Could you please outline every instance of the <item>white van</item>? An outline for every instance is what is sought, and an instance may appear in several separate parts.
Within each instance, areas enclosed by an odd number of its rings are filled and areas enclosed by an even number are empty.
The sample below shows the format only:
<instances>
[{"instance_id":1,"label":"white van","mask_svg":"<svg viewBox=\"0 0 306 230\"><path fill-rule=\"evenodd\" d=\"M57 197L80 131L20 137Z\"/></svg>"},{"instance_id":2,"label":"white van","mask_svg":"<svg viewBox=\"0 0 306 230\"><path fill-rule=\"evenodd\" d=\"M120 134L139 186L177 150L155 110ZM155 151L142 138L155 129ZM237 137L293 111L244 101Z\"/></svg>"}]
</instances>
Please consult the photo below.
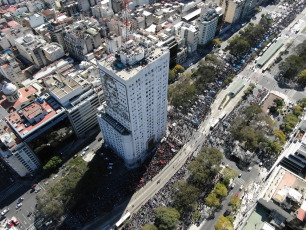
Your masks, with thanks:
<instances>
[{"instance_id":1,"label":"white van","mask_svg":"<svg viewBox=\"0 0 306 230\"><path fill-rule=\"evenodd\" d=\"M84 151L87 151L89 148L89 146L86 146L84 149Z\"/></svg>"}]
</instances>

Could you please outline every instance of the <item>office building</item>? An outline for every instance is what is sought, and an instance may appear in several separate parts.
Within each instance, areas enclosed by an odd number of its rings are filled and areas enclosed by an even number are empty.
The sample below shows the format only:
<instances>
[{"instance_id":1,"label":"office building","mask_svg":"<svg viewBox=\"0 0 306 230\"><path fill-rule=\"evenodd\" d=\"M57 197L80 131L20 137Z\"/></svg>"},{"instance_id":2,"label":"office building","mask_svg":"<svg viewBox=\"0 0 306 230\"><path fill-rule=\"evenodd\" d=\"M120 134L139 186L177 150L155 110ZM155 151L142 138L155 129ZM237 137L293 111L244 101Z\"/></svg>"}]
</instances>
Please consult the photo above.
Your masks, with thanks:
<instances>
[{"instance_id":1,"label":"office building","mask_svg":"<svg viewBox=\"0 0 306 230\"><path fill-rule=\"evenodd\" d=\"M50 93L56 101L62 105L66 110L70 122L74 130L77 137L79 138L85 135L89 131L95 127L98 123L96 115L96 109L100 106L99 95L102 93L93 88L91 84L79 75L75 74L74 76L67 76L67 78L63 78L58 75L51 76L45 79L44 83L48 88Z\"/></svg>"},{"instance_id":2,"label":"office building","mask_svg":"<svg viewBox=\"0 0 306 230\"><path fill-rule=\"evenodd\" d=\"M127 167L137 167L154 149L165 133L167 117L167 92L170 54L167 48L161 48L151 47L145 55L144 48L136 44L131 39L120 52L119 56L110 55L107 59L103 60L98 63L100 71L103 90L105 97L105 101L102 106L98 108L98 119L104 140L118 155L124 159Z\"/></svg>"}]
</instances>

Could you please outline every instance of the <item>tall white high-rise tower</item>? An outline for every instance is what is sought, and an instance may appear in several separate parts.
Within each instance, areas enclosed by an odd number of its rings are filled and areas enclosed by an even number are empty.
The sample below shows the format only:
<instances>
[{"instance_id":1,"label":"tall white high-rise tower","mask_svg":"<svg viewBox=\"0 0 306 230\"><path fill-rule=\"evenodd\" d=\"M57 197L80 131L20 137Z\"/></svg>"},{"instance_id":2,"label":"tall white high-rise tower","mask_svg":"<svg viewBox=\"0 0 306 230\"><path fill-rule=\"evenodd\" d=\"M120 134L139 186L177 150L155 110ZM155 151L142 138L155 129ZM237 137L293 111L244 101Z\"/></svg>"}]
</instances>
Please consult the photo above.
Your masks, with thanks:
<instances>
[{"instance_id":1,"label":"tall white high-rise tower","mask_svg":"<svg viewBox=\"0 0 306 230\"><path fill-rule=\"evenodd\" d=\"M146 53L143 47L135 45L131 39L125 45L125 49L122 49L116 56L110 56L99 63L100 74L106 102L98 108L98 119L104 140L116 153L124 159L127 167L137 167L147 157L164 135L166 129L167 113L167 96L169 65L169 51L165 48L161 49L157 48L149 49Z\"/></svg>"}]
</instances>

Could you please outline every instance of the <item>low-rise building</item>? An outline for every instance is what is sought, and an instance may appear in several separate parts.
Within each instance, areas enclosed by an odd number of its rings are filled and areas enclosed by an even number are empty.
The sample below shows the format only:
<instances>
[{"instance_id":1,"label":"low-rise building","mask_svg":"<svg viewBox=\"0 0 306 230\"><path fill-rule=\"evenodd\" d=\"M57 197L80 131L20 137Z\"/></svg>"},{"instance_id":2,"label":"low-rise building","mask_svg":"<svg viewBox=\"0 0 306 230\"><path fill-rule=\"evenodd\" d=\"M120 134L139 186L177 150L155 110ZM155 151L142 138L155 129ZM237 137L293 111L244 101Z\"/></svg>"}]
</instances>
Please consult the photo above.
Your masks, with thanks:
<instances>
[{"instance_id":1,"label":"low-rise building","mask_svg":"<svg viewBox=\"0 0 306 230\"><path fill-rule=\"evenodd\" d=\"M59 59L65 55L63 48L60 44L56 43L51 43L46 45L42 48L47 59L51 62L53 62Z\"/></svg>"},{"instance_id":2,"label":"low-rise building","mask_svg":"<svg viewBox=\"0 0 306 230\"><path fill-rule=\"evenodd\" d=\"M41 48L46 44L46 41L39 37L31 34L27 34L24 36L16 39L15 44L16 42L16 47L18 50L21 56L22 56L32 63L38 67L44 66L47 65L47 61L45 57Z\"/></svg>"}]
</instances>

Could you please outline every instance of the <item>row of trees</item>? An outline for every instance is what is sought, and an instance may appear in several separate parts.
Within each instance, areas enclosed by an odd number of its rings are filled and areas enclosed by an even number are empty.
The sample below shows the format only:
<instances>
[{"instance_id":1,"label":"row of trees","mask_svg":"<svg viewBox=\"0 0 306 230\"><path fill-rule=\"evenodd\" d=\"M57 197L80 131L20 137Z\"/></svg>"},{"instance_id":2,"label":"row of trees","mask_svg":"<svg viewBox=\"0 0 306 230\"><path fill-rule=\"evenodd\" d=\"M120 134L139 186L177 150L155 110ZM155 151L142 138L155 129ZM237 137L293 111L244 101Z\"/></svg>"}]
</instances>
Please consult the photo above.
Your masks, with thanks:
<instances>
[{"instance_id":1,"label":"row of trees","mask_svg":"<svg viewBox=\"0 0 306 230\"><path fill-rule=\"evenodd\" d=\"M188 166L190 173L188 180L182 180L177 182L173 187L173 194L172 199L174 204L174 208L165 207L161 207L155 210L155 221L154 225L150 224L143 226L141 230L152 230L156 229L167 230L175 230L179 222L179 218L184 215L188 215L195 211L197 207L199 198L201 197L201 193L203 189L211 177L214 178L220 169L219 165L220 165L223 156L221 152L215 148L211 148L203 147L200 154L191 162ZM219 183L215 190L216 194L221 194L225 196L227 193L227 189Z\"/></svg>"},{"instance_id":2,"label":"row of trees","mask_svg":"<svg viewBox=\"0 0 306 230\"><path fill-rule=\"evenodd\" d=\"M282 73L282 77L286 79L296 81L303 87L305 87L306 85L306 41L304 41L304 42L298 45L295 50L297 54L295 55L291 55L285 59L285 60L280 63L279 68L280 69Z\"/></svg>"},{"instance_id":3,"label":"row of trees","mask_svg":"<svg viewBox=\"0 0 306 230\"><path fill-rule=\"evenodd\" d=\"M201 93L207 86L208 83L212 82L220 71L222 67L222 62L218 59L216 55L211 54L206 56L205 61L200 61L198 69L192 69L193 74L189 73L182 74L180 81L168 87L168 101L176 108L180 106L187 107L193 104L194 100L196 99L196 95Z\"/></svg>"},{"instance_id":4,"label":"row of trees","mask_svg":"<svg viewBox=\"0 0 306 230\"><path fill-rule=\"evenodd\" d=\"M254 25L253 23L249 23L247 27L243 30L240 30L238 35L235 36L229 40L229 44L226 48L226 50L229 50L232 55L240 57L245 55L251 48L252 47L256 47L256 46L262 39L266 30L271 26L272 21L271 17L270 19L267 15L262 15L262 17L259 23L260 24Z\"/></svg>"}]
</instances>

